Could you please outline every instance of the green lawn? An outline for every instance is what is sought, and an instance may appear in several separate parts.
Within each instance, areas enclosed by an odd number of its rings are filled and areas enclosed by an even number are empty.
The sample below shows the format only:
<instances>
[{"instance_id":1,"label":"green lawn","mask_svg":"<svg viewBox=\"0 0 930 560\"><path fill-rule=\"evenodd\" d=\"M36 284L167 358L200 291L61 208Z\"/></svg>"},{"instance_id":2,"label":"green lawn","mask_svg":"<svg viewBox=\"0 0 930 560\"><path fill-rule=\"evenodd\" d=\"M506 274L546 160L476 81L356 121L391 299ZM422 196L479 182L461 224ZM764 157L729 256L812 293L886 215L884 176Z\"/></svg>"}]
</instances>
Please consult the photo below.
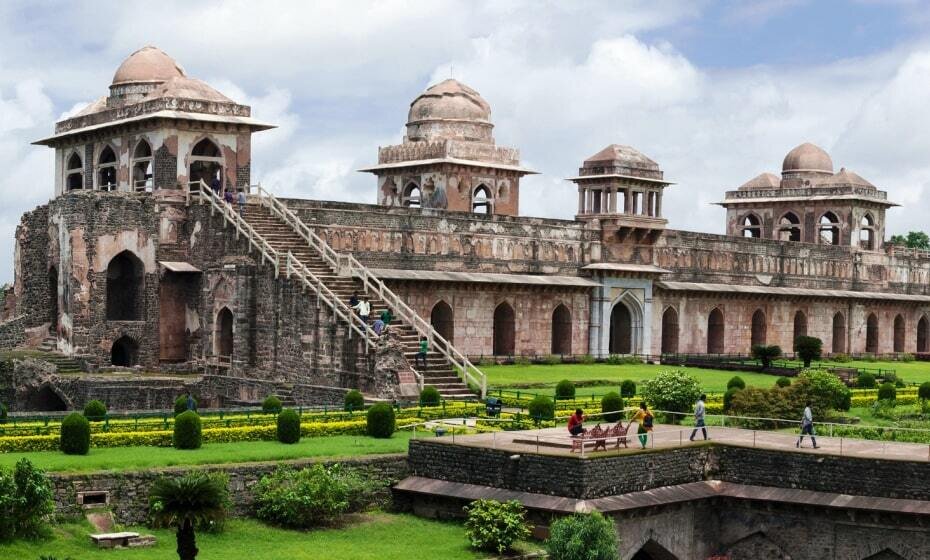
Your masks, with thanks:
<instances>
[{"instance_id":1,"label":"green lawn","mask_svg":"<svg viewBox=\"0 0 930 560\"><path fill-rule=\"evenodd\" d=\"M893 361L870 362L864 361L853 361L846 363L823 363L827 365L841 367L855 367L867 369L873 369L894 370L898 376L906 382L911 383L922 383L930 380L930 362L922 361L913 361L909 362Z\"/></svg>"},{"instance_id":2,"label":"green lawn","mask_svg":"<svg viewBox=\"0 0 930 560\"><path fill-rule=\"evenodd\" d=\"M223 534L197 534L198 560L223 560L247 558L251 560L329 560L333 559L382 560L408 560L420 558L441 558L445 560L468 560L488 557L469 551L462 525L427 520L408 515L369 513L350 517L350 523L342 528L304 532L272 528L254 520L230 519ZM155 547L142 549L102 550L93 547L87 536L91 531L88 525L75 523L55 526L52 540L0 544L0 558L38 560L41 555L53 555L59 559L90 560L111 559L140 560L176 560L174 532L163 530L136 529L139 533L156 535L158 542Z\"/></svg>"},{"instance_id":3,"label":"green lawn","mask_svg":"<svg viewBox=\"0 0 930 560\"><path fill-rule=\"evenodd\" d=\"M406 452L411 432L397 432L391 439L376 439L365 436L335 436L311 438L304 438L297 444L288 445L275 441L268 441L206 444L199 450L178 450L173 448L149 447L93 448L87 456L65 455L59 452L0 453L0 467L10 467L22 457L27 457L37 466L48 471L71 472L102 470L134 470L167 466L236 463L293 459L309 457L337 457Z\"/></svg>"}]
</instances>

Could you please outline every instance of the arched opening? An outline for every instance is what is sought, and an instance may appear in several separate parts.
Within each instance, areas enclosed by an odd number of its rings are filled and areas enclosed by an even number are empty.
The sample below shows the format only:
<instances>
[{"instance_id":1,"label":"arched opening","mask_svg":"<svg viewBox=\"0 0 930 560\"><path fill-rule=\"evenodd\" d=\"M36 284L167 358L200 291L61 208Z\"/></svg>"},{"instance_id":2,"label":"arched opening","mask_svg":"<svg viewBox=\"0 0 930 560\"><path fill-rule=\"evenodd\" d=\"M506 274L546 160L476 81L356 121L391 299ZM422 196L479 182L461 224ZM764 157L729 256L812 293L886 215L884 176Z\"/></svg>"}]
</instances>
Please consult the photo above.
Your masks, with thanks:
<instances>
[{"instance_id":1,"label":"arched opening","mask_svg":"<svg viewBox=\"0 0 930 560\"><path fill-rule=\"evenodd\" d=\"M222 191L224 186L223 175L223 161L222 154L219 148L212 140L204 138L194 146L189 159L189 182L196 182L201 181L216 192Z\"/></svg>"},{"instance_id":2,"label":"arched opening","mask_svg":"<svg viewBox=\"0 0 930 560\"><path fill-rule=\"evenodd\" d=\"M751 321L751 346L762 345L766 345L767 335L767 327L765 314L760 308L753 313Z\"/></svg>"},{"instance_id":3,"label":"arched opening","mask_svg":"<svg viewBox=\"0 0 930 560\"><path fill-rule=\"evenodd\" d=\"M715 308L710 314L708 318L707 343L707 354L720 354L724 353L724 346L725 326L723 313L719 308Z\"/></svg>"},{"instance_id":4,"label":"arched opening","mask_svg":"<svg viewBox=\"0 0 930 560\"><path fill-rule=\"evenodd\" d=\"M124 335L115 341L111 348L111 365L121 367L130 367L138 364L138 345L134 339Z\"/></svg>"},{"instance_id":5,"label":"arched opening","mask_svg":"<svg viewBox=\"0 0 930 560\"><path fill-rule=\"evenodd\" d=\"M622 302L618 302L614 306L611 313L609 349L609 354L628 354L632 353L633 324L633 319L629 309L626 304Z\"/></svg>"},{"instance_id":6,"label":"arched opening","mask_svg":"<svg viewBox=\"0 0 930 560\"><path fill-rule=\"evenodd\" d=\"M794 317L793 339L792 339L795 344L798 338L803 336L807 336L808 325L807 324L807 316L802 310L797 310Z\"/></svg>"},{"instance_id":7,"label":"arched opening","mask_svg":"<svg viewBox=\"0 0 930 560\"><path fill-rule=\"evenodd\" d=\"M482 184L475 188L472 198L472 212L482 214L492 214L492 195L490 189Z\"/></svg>"},{"instance_id":8,"label":"arched opening","mask_svg":"<svg viewBox=\"0 0 930 560\"><path fill-rule=\"evenodd\" d=\"M45 412L54 411L64 411L68 409L67 405L60 395L48 384L44 384L36 391L29 394L23 403L23 409L29 411L41 411Z\"/></svg>"},{"instance_id":9,"label":"arched opening","mask_svg":"<svg viewBox=\"0 0 930 560\"><path fill-rule=\"evenodd\" d=\"M97 186L98 190L107 191L117 190L117 162L116 155L111 146L107 145L103 149L99 154L97 166Z\"/></svg>"},{"instance_id":10,"label":"arched opening","mask_svg":"<svg viewBox=\"0 0 930 560\"><path fill-rule=\"evenodd\" d=\"M131 251L124 251L113 257L107 268L106 287L106 320L134 321L143 319L144 268L140 260Z\"/></svg>"},{"instance_id":11,"label":"arched opening","mask_svg":"<svg viewBox=\"0 0 930 560\"><path fill-rule=\"evenodd\" d=\"M48 296L50 329L51 332L57 332L59 313L58 282L58 272L55 267L51 267L48 272Z\"/></svg>"},{"instance_id":12,"label":"arched opening","mask_svg":"<svg viewBox=\"0 0 930 560\"><path fill-rule=\"evenodd\" d=\"M83 187L83 164L80 156L76 153L72 153L67 160L66 171L66 188L68 191L82 189Z\"/></svg>"},{"instance_id":13,"label":"arched opening","mask_svg":"<svg viewBox=\"0 0 930 560\"><path fill-rule=\"evenodd\" d=\"M452 307L444 301L441 300L433 306L430 316L430 322L434 329L447 341L454 344L454 315Z\"/></svg>"},{"instance_id":14,"label":"arched opening","mask_svg":"<svg viewBox=\"0 0 930 560\"><path fill-rule=\"evenodd\" d=\"M422 204L422 195L420 187L415 182L410 182L404 188L402 200L403 205L412 208L419 208Z\"/></svg>"},{"instance_id":15,"label":"arched opening","mask_svg":"<svg viewBox=\"0 0 930 560\"><path fill-rule=\"evenodd\" d=\"M887 548L877 553L862 559L865 560L906 560L904 557L890 549Z\"/></svg>"},{"instance_id":16,"label":"arched opening","mask_svg":"<svg viewBox=\"0 0 930 560\"><path fill-rule=\"evenodd\" d=\"M678 314L674 308L670 307L665 310L662 319L662 327L661 354L673 354L678 352L679 335Z\"/></svg>"},{"instance_id":17,"label":"arched opening","mask_svg":"<svg viewBox=\"0 0 930 560\"><path fill-rule=\"evenodd\" d=\"M875 249L875 224L874 220L870 214L865 214L860 223L860 238L859 243L860 247L867 250L871 250Z\"/></svg>"},{"instance_id":18,"label":"arched opening","mask_svg":"<svg viewBox=\"0 0 930 560\"><path fill-rule=\"evenodd\" d=\"M137 192L151 191L153 188L153 156L151 146L145 139L140 139L133 153L132 178L132 183L133 189Z\"/></svg>"},{"instance_id":19,"label":"arched opening","mask_svg":"<svg viewBox=\"0 0 930 560\"><path fill-rule=\"evenodd\" d=\"M570 355L572 352L572 336L571 313L564 304L560 304L553 310L551 325L551 353L555 355Z\"/></svg>"},{"instance_id":20,"label":"arched opening","mask_svg":"<svg viewBox=\"0 0 930 560\"><path fill-rule=\"evenodd\" d=\"M833 354L846 353L846 323L844 315L838 312L833 316L832 339L832 350Z\"/></svg>"},{"instance_id":21,"label":"arched opening","mask_svg":"<svg viewBox=\"0 0 930 560\"><path fill-rule=\"evenodd\" d=\"M224 307L218 314L216 320L215 349L216 356L231 357L233 352L233 314L229 308Z\"/></svg>"},{"instance_id":22,"label":"arched opening","mask_svg":"<svg viewBox=\"0 0 930 560\"><path fill-rule=\"evenodd\" d=\"M928 320L927 316L922 316L917 325L917 352L924 353L930 352L930 320Z\"/></svg>"},{"instance_id":23,"label":"arched opening","mask_svg":"<svg viewBox=\"0 0 930 560\"><path fill-rule=\"evenodd\" d=\"M879 331L879 322L877 317L873 312L867 317L866 330L866 352L874 354L878 352Z\"/></svg>"},{"instance_id":24,"label":"arched opening","mask_svg":"<svg viewBox=\"0 0 930 560\"><path fill-rule=\"evenodd\" d=\"M655 541L650 538L631 558L631 560L678 560L676 556Z\"/></svg>"},{"instance_id":25,"label":"arched opening","mask_svg":"<svg viewBox=\"0 0 930 560\"><path fill-rule=\"evenodd\" d=\"M496 307L494 312L493 325L493 355L513 355L515 350L515 314L513 309L507 302L503 302Z\"/></svg>"},{"instance_id":26,"label":"arched opening","mask_svg":"<svg viewBox=\"0 0 930 560\"><path fill-rule=\"evenodd\" d=\"M840 226L838 217L832 212L827 212L821 216L819 223L819 237L821 243L829 245L840 245Z\"/></svg>"},{"instance_id":27,"label":"arched opening","mask_svg":"<svg viewBox=\"0 0 930 560\"><path fill-rule=\"evenodd\" d=\"M800 220L797 215L792 212L788 212L779 219L779 239L782 241L800 242L802 238L801 233Z\"/></svg>"},{"instance_id":28,"label":"arched opening","mask_svg":"<svg viewBox=\"0 0 930 560\"><path fill-rule=\"evenodd\" d=\"M742 219L742 236L746 238L761 238L762 234L761 221L755 214L749 214Z\"/></svg>"},{"instance_id":29,"label":"arched opening","mask_svg":"<svg viewBox=\"0 0 930 560\"><path fill-rule=\"evenodd\" d=\"M894 320L893 345L893 351L897 353L904 352L905 350L906 324L903 315L898 314Z\"/></svg>"}]
</instances>

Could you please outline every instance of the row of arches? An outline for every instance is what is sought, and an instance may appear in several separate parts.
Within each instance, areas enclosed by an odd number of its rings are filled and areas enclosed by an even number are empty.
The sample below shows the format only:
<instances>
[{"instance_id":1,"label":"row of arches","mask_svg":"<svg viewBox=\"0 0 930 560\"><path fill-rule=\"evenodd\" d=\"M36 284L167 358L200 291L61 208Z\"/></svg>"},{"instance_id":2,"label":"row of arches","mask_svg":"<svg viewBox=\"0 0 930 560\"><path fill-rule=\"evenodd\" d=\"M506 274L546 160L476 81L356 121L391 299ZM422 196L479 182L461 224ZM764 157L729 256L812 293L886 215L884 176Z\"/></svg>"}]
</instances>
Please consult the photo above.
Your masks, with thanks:
<instances>
[{"instance_id":1,"label":"row of arches","mask_svg":"<svg viewBox=\"0 0 930 560\"><path fill-rule=\"evenodd\" d=\"M828 211L820 216L816 228L816 242L828 245L841 245L840 230L840 220L836 213ZM803 240L801 220L795 212L790 211L783 214L777 222L775 229L775 238L782 241L799 242ZM866 213L859 222L859 246L870 250L875 248L876 232L876 221L870 213ZM745 216L741 223L742 236L749 238L761 238L763 232L762 220L756 213L750 213Z\"/></svg>"},{"instance_id":2,"label":"row of arches","mask_svg":"<svg viewBox=\"0 0 930 560\"><path fill-rule=\"evenodd\" d=\"M472 189L471 196L471 212L479 214L493 214L494 197L492 188L482 183L480 183ZM403 205L412 208L418 208L426 206L427 199L432 195L431 188L421 189L420 185L414 181L410 181L405 186L402 192L401 200ZM501 196L503 196L504 187L501 187Z\"/></svg>"}]
</instances>

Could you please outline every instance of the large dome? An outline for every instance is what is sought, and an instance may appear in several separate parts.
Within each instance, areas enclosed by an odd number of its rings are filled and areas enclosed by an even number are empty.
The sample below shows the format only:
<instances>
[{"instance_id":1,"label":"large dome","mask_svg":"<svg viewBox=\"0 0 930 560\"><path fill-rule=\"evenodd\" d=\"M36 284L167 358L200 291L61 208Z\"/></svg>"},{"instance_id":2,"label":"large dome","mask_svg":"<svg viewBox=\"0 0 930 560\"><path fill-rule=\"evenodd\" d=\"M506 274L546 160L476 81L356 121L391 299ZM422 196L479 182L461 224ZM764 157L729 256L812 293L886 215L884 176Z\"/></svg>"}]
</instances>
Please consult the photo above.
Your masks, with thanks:
<instances>
[{"instance_id":1,"label":"large dome","mask_svg":"<svg viewBox=\"0 0 930 560\"><path fill-rule=\"evenodd\" d=\"M481 96L478 92L454 79L447 79L429 88L412 102L408 115L408 124L420 121L433 120L456 120L490 122L490 106Z\"/></svg>"},{"instance_id":2,"label":"large dome","mask_svg":"<svg viewBox=\"0 0 930 560\"><path fill-rule=\"evenodd\" d=\"M833 174L833 164L832 160L825 150L811 143L803 143L790 151L784 159L782 169L783 173L802 173Z\"/></svg>"},{"instance_id":3,"label":"large dome","mask_svg":"<svg viewBox=\"0 0 930 560\"><path fill-rule=\"evenodd\" d=\"M153 46L146 46L131 54L118 68L113 78L112 85L142 82L146 83L157 82L163 82L173 78L186 76L185 72L177 62L161 50Z\"/></svg>"}]
</instances>

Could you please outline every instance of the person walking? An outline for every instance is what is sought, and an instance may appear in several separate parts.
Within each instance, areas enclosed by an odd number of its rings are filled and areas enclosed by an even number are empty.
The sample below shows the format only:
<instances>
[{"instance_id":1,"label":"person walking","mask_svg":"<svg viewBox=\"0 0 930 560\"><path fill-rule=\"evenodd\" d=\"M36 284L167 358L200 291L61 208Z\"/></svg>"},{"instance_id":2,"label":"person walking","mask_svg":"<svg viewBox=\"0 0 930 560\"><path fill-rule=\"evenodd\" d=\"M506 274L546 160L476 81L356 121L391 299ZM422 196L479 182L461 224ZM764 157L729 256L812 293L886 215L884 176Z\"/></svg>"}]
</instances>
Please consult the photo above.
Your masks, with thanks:
<instances>
[{"instance_id":1,"label":"person walking","mask_svg":"<svg viewBox=\"0 0 930 560\"><path fill-rule=\"evenodd\" d=\"M387 308L380 313L380 318L384 323L386 327L391 323L394 317L390 309Z\"/></svg>"},{"instance_id":2,"label":"person walking","mask_svg":"<svg viewBox=\"0 0 930 560\"><path fill-rule=\"evenodd\" d=\"M801 433L795 447L800 448L805 435L809 435L811 439L814 449L818 449L813 424L812 405L811 401L807 401L803 414L801 424Z\"/></svg>"},{"instance_id":3,"label":"person walking","mask_svg":"<svg viewBox=\"0 0 930 560\"><path fill-rule=\"evenodd\" d=\"M231 190L230 189L226 189L223 194L224 201L229 205L231 206L233 203L233 195Z\"/></svg>"},{"instance_id":4,"label":"person walking","mask_svg":"<svg viewBox=\"0 0 930 560\"><path fill-rule=\"evenodd\" d=\"M427 366L427 360L428 350L429 346L426 338L421 336L419 340L419 344L418 351L416 355L416 365L419 366L422 364L423 369Z\"/></svg>"},{"instance_id":5,"label":"person walking","mask_svg":"<svg viewBox=\"0 0 930 560\"><path fill-rule=\"evenodd\" d=\"M367 298L360 300L353 308L358 312L360 317L365 323L367 325L369 321L371 308L370 304Z\"/></svg>"},{"instance_id":6,"label":"person walking","mask_svg":"<svg viewBox=\"0 0 930 560\"><path fill-rule=\"evenodd\" d=\"M376 335L380 337L385 329L385 325L379 316L374 322L372 327Z\"/></svg>"},{"instance_id":7,"label":"person walking","mask_svg":"<svg viewBox=\"0 0 930 560\"><path fill-rule=\"evenodd\" d=\"M244 212L244 208L247 200L246 195L244 189L238 192L238 208L241 216Z\"/></svg>"},{"instance_id":8,"label":"person walking","mask_svg":"<svg viewBox=\"0 0 930 560\"><path fill-rule=\"evenodd\" d=\"M637 422L638 426L638 438L643 449L645 450L648 439L648 434L653 431L654 416L649 410L645 401L640 402L640 408L630 422Z\"/></svg>"},{"instance_id":9,"label":"person walking","mask_svg":"<svg viewBox=\"0 0 930 560\"><path fill-rule=\"evenodd\" d=\"M358 304L360 300L358 296L357 292L353 292L353 293L349 300L349 306L353 308L355 308Z\"/></svg>"},{"instance_id":10,"label":"person walking","mask_svg":"<svg viewBox=\"0 0 930 560\"><path fill-rule=\"evenodd\" d=\"M196 404L189 390L186 394L186 407L188 411L195 411L196 409Z\"/></svg>"},{"instance_id":11,"label":"person walking","mask_svg":"<svg viewBox=\"0 0 930 560\"><path fill-rule=\"evenodd\" d=\"M705 405L706 395L701 394L695 405L694 413L695 427L690 437L690 441L694 441L699 428L702 431L704 440L709 440L705 424L705 412L706 408Z\"/></svg>"}]
</instances>

